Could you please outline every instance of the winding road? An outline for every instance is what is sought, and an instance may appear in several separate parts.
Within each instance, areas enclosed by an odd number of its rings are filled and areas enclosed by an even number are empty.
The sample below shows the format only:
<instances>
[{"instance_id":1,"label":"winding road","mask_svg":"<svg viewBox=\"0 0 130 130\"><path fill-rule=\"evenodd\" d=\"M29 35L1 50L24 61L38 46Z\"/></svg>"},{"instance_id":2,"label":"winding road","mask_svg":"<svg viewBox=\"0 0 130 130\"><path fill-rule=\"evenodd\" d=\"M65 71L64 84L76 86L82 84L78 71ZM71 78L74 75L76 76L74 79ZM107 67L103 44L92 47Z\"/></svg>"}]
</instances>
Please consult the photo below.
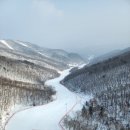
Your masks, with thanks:
<instances>
[{"instance_id":1,"label":"winding road","mask_svg":"<svg viewBox=\"0 0 130 130\"><path fill-rule=\"evenodd\" d=\"M66 114L68 114L77 104L81 99L81 98L74 93L69 91L67 88L60 84L60 82L63 78L69 74L69 70L71 69L69 69L62 72L60 77L50 80L49 79L46 83L46 85L50 85L54 87L57 92L57 99L54 101L48 104L41 106L31 108L17 113L13 115L7 124L5 128L5 130L64 130L64 129L60 123Z\"/></svg>"}]
</instances>

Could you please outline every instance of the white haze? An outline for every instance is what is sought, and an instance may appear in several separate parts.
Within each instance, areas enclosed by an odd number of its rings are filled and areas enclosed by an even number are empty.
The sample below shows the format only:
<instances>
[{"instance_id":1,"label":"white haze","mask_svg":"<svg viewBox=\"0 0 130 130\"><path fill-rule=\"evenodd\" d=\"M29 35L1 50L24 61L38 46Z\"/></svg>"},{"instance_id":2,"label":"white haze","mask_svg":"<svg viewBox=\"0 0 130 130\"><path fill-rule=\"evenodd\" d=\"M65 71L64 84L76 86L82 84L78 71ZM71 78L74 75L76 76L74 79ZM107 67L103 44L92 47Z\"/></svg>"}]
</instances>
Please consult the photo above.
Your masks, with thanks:
<instances>
[{"instance_id":1,"label":"white haze","mask_svg":"<svg viewBox=\"0 0 130 130\"><path fill-rule=\"evenodd\" d=\"M109 51L117 49L122 49L130 46L130 4L129 0L85 0L81 1L77 0L68 0L64 1L58 0L1 0L0 3L0 39L12 39L17 40L28 41L39 45L44 47L53 48L59 48L71 51L80 53L82 56L86 57L91 54L96 55L100 55Z\"/></svg>"}]
</instances>

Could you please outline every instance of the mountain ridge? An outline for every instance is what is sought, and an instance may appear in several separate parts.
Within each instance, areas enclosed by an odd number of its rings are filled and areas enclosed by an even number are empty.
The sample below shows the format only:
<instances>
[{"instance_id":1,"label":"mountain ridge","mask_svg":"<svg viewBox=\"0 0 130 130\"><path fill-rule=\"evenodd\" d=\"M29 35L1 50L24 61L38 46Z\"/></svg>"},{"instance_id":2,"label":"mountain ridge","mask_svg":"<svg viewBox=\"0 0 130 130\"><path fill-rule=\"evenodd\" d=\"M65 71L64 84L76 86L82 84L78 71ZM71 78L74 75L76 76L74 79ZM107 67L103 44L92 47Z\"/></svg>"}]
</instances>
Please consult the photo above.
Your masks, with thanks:
<instances>
[{"instance_id":1,"label":"mountain ridge","mask_svg":"<svg viewBox=\"0 0 130 130\"><path fill-rule=\"evenodd\" d=\"M107 130L108 129L112 126L109 126L112 124L115 128L116 130L116 125L117 125L115 122L121 125L120 127L121 127L125 130L130 127L129 126L129 122L130 116L129 112L130 108L130 49L128 48L124 50L123 50L117 55L94 64L90 64L81 69L73 71L72 72L71 74L64 78L64 79L61 83L66 86L69 90L82 94L80 93L91 95L95 98L89 103L90 105L93 100L94 104L95 105L88 106L87 103L85 104L80 112L82 114L81 117L84 121L85 118L85 122L89 122L91 123L92 121L100 124L98 128L99 129L101 129L100 126L105 126ZM86 116L86 112L90 112L90 108L92 110L91 112L92 116L94 114L99 117L94 119L95 115L92 118ZM102 107L103 113L102 118L99 114L99 110L94 110L98 108L102 113L101 109ZM81 122L82 121L77 119L76 121L79 122L80 126L84 126L85 125ZM91 125L92 130L96 126L92 125ZM111 123L111 119L115 121L114 123ZM103 122L108 122L109 125L107 125ZM99 121L99 118L102 120L103 121ZM70 118L73 120L76 118Z\"/></svg>"},{"instance_id":2,"label":"mountain ridge","mask_svg":"<svg viewBox=\"0 0 130 130\"><path fill-rule=\"evenodd\" d=\"M13 51L17 51L23 54L23 53L29 56L32 55L34 55L34 57L38 58L40 57L46 59L54 60L55 62L59 62L63 64L63 63L67 65L69 68L69 65L79 65L85 63L85 61L82 57L75 53L68 53L68 52L61 49L51 49L37 46L37 45L29 43L30 42L25 42L9 40L0 40L0 47L12 50Z\"/></svg>"}]
</instances>

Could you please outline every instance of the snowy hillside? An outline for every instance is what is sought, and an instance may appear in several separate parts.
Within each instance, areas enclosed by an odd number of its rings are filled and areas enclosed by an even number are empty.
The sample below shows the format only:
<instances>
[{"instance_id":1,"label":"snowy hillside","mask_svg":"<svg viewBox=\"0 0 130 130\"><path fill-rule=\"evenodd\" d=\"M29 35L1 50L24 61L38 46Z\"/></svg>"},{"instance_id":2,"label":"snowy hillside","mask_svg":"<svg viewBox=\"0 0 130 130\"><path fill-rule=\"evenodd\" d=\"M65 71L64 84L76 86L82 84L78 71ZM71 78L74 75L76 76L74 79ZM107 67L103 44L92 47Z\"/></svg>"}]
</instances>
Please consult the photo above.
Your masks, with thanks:
<instances>
[{"instance_id":1,"label":"snowy hillside","mask_svg":"<svg viewBox=\"0 0 130 130\"><path fill-rule=\"evenodd\" d=\"M92 55L88 60L88 64L86 65L83 59L77 54L73 53L69 53L63 50L55 49L42 48L27 42L16 41L6 40L0 40L0 92L0 128L3 130L38 130L42 129L49 130L87 130L85 129L94 130L129 130L130 126L130 56L130 47L124 50L118 51L114 51L103 56L93 59ZM13 114L13 113L19 106L19 111ZM71 67L73 69L67 69Z\"/></svg>"},{"instance_id":2,"label":"snowy hillside","mask_svg":"<svg viewBox=\"0 0 130 130\"><path fill-rule=\"evenodd\" d=\"M20 60L13 59L3 56L0 55L0 130L4 122L11 112L12 111L19 105L20 106L28 106L39 105L47 103L51 101L52 101L52 97L55 93L55 90L50 86L46 86L44 83L46 80L54 78L58 76L59 76L58 72L52 69L46 68L33 63L25 60L24 61Z\"/></svg>"},{"instance_id":3,"label":"snowy hillside","mask_svg":"<svg viewBox=\"0 0 130 130\"><path fill-rule=\"evenodd\" d=\"M57 93L55 97L55 101L45 105L32 108L16 113L9 121L5 127L5 130L27 130L34 130L32 129L41 130L39 129L48 130L61 130L62 128L62 124L60 124L61 119L68 113L72 112L70 111L75 111L81 108L81 103L80 105L82 99L80 96L70 91L62 85L61 86L60 82L63 78L69 74L69 70L71 69L69 69L62 72L60 77L47 81L46 84L48 86L54 86ZM91 96L87 96L86 95L85 100L90 100Z\"/></svg>"},{"instance_id":4,"label":"snowy hillside","mask_svg":"<svg viewBox=\"0 0 130 130\"><path fill-rule=\"evenodd\" d=\"M45 84L46 81L55 78L59 76L61 71L67 69L70 65L72 66L84 63L83 59L77 54L69 53L65 51L56 49L54 50L40 47L27 42L16 41L8 40L0 40L0 128L1 130L4 125L4 124L12 112L19 106L19 109L22 108L41 105L46 104L54 100L53 97L56 93L55 88L54 90L53 85L51 84L52 86L46 85Z\"/></svg>"},{"instance_id":5,"label":"snowy hillside","mask_svg":"<svg viewBox=\"0 0 130 130\"><path fill-rule=\"evenodd\" d=\"M101 125L105 127L105 130L111 129L112 130L120 129L127 130L130 126L129 121L130 123L130 50L128 49L123 51L123 53L118 53L120 54L116 56L107 60L105 60L95 64L87 66L82 69L75 71L71 74L66 77L62 82L66 87L72 91L80 92L86 94L93 94L95 98L98 105L96 107L90 106L88 110L88 108L83 108L82 112L85 113L82 116L86 118L87 125L92 126L87 129L91 128L92 130L96 128L96 126L97 126ZM90 112L93 116L94 117L90 118L86 115L85 115L86 112ZM96 124L92 124L92 120L93 118L93 122L98 123ZM101 113L102 117L98 116L101 111ZM91 108L94 109L92 114ZM99 123L99 119L100 117L100 121Z\"/></svg>"}]
</instances>

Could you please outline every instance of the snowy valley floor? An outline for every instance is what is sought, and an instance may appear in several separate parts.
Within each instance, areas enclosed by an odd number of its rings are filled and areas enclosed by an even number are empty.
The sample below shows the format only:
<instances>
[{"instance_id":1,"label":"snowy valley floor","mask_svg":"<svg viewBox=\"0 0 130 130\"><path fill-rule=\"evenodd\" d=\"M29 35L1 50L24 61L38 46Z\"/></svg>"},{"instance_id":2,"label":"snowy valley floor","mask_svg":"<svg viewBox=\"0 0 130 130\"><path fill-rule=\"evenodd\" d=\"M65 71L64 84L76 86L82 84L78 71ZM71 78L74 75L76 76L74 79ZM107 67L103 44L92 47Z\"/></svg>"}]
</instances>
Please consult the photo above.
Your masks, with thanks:
<instances>
[{"instance_id":1,"label":"snowy valley floor","mask_svg":"<svg viewBox=\"0 0 130 130\"><path fill-rule=\"evenodd\" d=\"M75 111L81 108L81 103L82 97L70 91L62 85L61 86L60 82L63 78L69 74L69 70L71 69L69 69L62 72L60 77L47 81L46 84L49 85L53 86L57 92L56 96L56 100L48 104L42 106L36 107L30 108L32 109L25 110L14 115L9 122L6 127L5 130L62 130L62 129L59 124L60 121L68 111ZM88 97L85 97L85 100L89 100L90 99L89 95ZM74 105L76 105L73 110L72 109Z\"/></svg>"}]
</instances>

